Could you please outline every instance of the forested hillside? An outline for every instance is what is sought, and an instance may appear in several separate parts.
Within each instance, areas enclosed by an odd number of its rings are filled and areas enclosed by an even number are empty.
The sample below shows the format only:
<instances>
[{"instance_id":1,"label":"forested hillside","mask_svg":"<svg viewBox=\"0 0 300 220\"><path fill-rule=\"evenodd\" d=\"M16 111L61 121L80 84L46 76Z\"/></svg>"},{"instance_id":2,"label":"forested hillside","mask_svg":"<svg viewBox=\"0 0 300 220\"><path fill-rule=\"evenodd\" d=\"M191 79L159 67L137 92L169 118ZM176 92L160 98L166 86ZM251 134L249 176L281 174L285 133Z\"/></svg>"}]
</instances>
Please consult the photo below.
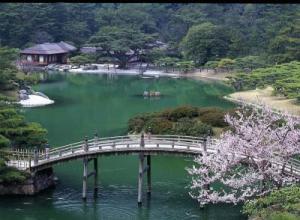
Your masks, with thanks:
<instances>
[{"instance_id":1,"label":"forested hillside","mask_svg":"<svg viewBox=\"0 0 300 220\"><path fill-rule=\"evenodd\" d=\"M272 64L299 60L300 55L299 51L300 19L300 6L295 4L184 4L169 3L165 4L104 4L96 3L82 4L60 3L51 4L43 3L31 3L25 4L1 3L0 12L0 46L5 46L23 48L35 43L58 41L73 42L77 47L90 43L102 43L106 40L113 40L115 48L126 46L133 41L143 43L140 39L147 39L154 38L169 44L169 55L194 61L197 65L202 65L208 61L217 60L224 57L234 59L238 57L258 56ZM135 35L133 39L125 37ZM120 37L115 39L115 35Z\"/></svg>"}]
</instances>

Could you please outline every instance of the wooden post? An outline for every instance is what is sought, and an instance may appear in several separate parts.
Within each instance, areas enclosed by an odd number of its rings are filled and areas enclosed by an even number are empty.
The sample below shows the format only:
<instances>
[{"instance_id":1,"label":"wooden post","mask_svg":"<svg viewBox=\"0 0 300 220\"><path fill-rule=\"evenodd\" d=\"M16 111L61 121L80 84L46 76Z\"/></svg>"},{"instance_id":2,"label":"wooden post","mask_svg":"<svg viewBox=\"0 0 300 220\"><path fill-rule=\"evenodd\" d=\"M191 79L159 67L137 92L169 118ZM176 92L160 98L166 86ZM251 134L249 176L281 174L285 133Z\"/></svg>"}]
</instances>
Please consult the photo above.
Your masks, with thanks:
<instances>
[{"instance_id":1,"label":"wooden post","mask_svg":"<svg viewBox=\"0 0 300 220\"><path fill-rule=\"evenodd\" d=\"M88 143L88 138L89 137L85 136L84 150L84 152L86 152L88 151L88 146L89 148Z\"/></svg>"},{"instance_id":2,"label":"wooden post","mask_svg":"<svg viewBox=\"0 0 300 220\"><path fill-rule=\"evenodd\" d=\"M144 161L144 157L143 153L140 153L139 156L139 167L138 184L138 205L141 206L142 204L142 191L143 179L143 175Z\"/></svg>"},{"instance_id":3,"label":"wooden post","mask_svg":"<svg viewBox=\"0 0 300 220\"><path fill-rule=\"evenodd\" d=\"M149 197L151 194L151 155L147 155L147 193Z\"/></svg>"},{"instance_id":4,"label":"wooden post","mask_svg":"<svg viewBox=\"0 0 300 220\"><path fill-rule=\"evenodd\" d=\"M82 199L86 200L87 192L87 181L88 165L88 159L84 158L86 159L83 159L83 184L82 195Z\"/></svg>"},{"instance_id":5,"label":"wooden post","mask_svg":"<svg viewBox=\"0 0 300 220\"><path fill-rule=\"evenodd\" d=\"M98 189L98 159L96 158L94 158L94 194L97 195Z\"/></svg>"},{"instance_id":6,"label":"wooden post","mask_svg":"<svg viewBox=\"0 0 300 220\"><path fill-rule=\"evenodd\" d=\"M38 163L38 151L36 146L34 149L34 165L37 165Z\"/></svg>"},{"instance_id":7,"label":"wooden post","mask_svg":"<svg viewBox=\"0 0 300 220\"><path fill-rule=\"evenodd\" d=\"M144 148L145 144L144 137L144 132L142 132L141 137L140 147L143 148Z\"/></svg>"},{"instance_id":8,"label":"wooden post","mask_svg":"<svg viewBox=\"0 0 300 220\"><path fill-rule=\"evenodd\" d=\"M97 133L95 133L94 138L94 147L97 147L98 145L99 138Z\"/></svg>"},{"instance_id":9,"label":"wooden post","mask_svg":"<svg viewBox=\"0 0 300 220\"><path fill-rule=\"evenodd\" d=\"M206 146L207 148L210 147L211 143L211 137L209 135L206 139Z\"/></svg>"},{"instance_id":10,"label":"wooden post","mask_svg":"<svg viewBox=\"0 0 300 220\"><path fill-rule=\"evenodd\" d=\"M29 156L29 171L31 171L31 156Z\"/></svg>"},{"instance_id":11,"label":"wooden post","mask_svg":"<svg viewBox=\"0 0 300 220\"><path fill-rule=\"evenodd\" d=\"M204 150L203 148L204 152L207 152L207 139L206 136L203 143L203 146Z\"/></svg>"}]
</instances>

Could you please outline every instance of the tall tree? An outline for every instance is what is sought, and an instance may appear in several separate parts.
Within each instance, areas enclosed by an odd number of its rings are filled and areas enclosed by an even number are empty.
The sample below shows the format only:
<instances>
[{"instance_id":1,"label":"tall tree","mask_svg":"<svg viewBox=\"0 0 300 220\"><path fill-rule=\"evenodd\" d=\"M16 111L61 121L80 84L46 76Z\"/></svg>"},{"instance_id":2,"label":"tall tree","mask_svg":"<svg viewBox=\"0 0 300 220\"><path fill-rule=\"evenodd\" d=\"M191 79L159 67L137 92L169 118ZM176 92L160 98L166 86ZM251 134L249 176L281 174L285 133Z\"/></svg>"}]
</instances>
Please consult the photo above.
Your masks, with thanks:
<instances>
[{"instance_id":1,"label":"tall tree","mask_svg":"<svg viewBox=\"0 0 300 220\"><path fill-rule=\"evenodd\" d=\"M15 61L18 55L18 51L17 49L13 49L6 47L0 47L0 90L9 90L15 87L15 82L17 78L16 75L17 71L18 72L13 62Z\"/></svg>"},{"instance_id":2,"label":"tall tree","mask_svg":"<svg viewBox=\"0 0 300 220\"><path fill-rule=\"evenodd\" d=\"M185 56L189 59L192 59L195 63L200 64L204 64L209 60L214 59L221 58L225 56L227 52L229 43L229 39L224 30L222 31L220 27L207 22L208 23L203 23L199 25L196 25L190 28L187 34L184 38L181 43L181 47Z\"/></svg>"},{"instance_id":3,"label":"tall tree","mask_svg":"<svg viewBox=\"0 0 300 220\"><path fill-rule=\"evenodd\" d=\"M214 148L216 153L212 154L205 153L194 160L197 165L187 170L193 177L191 188L192 190L191 195L202 205L221 202L230 203L237 203L255 196L263 195L268 193L273 189L287 185L296 181L295 176L286 175L285 168L290 168L289 161L296 155L300 153L299 142L300 144L300 119L289 115L276 113L271 109L264 106L261 110L257 108L253 109L245 106L234 115L226 115L225 120L231 126L232 130L225 132L217 142L217 143L210 147ZM221 183L223 187L218 187L213 184Z\"/></svg>"},{"instance_id":4,"label":"tall tree","mask_svg":"<svg viewBox=\"0 0 300 220\"><path fill-rule=\"evenodd\" d=\"M126 68L128 63L132 58L140 55L143 51L152 47L150 45L154 43L155 39L153 35L145 34L138 30L130 28L123 28L115 26L111 27L107 26L102 28L99 32L90 38L90 44L101 48L101 52L106 56L109 56L117 59L120 68Z\"/></svg>"}]
</instances>

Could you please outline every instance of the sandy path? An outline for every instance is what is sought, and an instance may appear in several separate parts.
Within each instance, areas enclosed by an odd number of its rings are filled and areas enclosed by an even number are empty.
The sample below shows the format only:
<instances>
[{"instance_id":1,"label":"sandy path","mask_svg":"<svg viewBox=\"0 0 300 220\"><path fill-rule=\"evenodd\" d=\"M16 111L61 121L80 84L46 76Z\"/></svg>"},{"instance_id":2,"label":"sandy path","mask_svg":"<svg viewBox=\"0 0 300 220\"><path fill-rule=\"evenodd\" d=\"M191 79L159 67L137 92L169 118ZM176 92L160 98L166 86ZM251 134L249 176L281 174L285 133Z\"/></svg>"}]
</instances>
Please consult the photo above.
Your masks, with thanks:
<instances>
[{"instance_id":1,"label":"sandy path","mask_svg":"<svg viewBox=\"0 0 300 220\"><path fill-rule=\"evenodd\" d=\"M260 102L264 103L269 106L275 109L282 111L286 111L290 114L296 115L300 115L300 106L295 103L296 99L287 99L283 97L277 96L272 96L273 88L269 86L270 87L268 87L264 89L258 89L246 91L232 93L227 97L234 99L241 99L249 103L256 104Z\"/></svg>"},{"instance_id":2,"label":"sandy path","mask_svg":"<svg viewBox=\"0 0 300 220\"><path fill-rule=\"evenodd\" d=\"M193 73L189 73L185 75L196 79L202 79L204 78L218 80L225 81L229 80L225 77L232 75L230 73L224 72L215 73L213 70L209 70L205 69L207 70L197 71Z\"/></svg>"}]
</instances>

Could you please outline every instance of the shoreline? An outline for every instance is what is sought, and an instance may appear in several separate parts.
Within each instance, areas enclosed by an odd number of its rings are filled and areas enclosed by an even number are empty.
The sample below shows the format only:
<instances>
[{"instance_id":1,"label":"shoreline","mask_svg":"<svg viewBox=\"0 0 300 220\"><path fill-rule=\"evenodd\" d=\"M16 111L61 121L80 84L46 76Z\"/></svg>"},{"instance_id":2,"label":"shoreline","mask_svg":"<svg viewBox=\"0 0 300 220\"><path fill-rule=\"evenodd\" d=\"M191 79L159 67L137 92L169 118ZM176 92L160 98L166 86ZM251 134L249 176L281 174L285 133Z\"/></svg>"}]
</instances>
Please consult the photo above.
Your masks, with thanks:
<instances>
[{"instance_id":1,"label":"shoreline","mask_svg":"<svg viewBox=\"0 0 300 220\"><path fill-rule=\"evenodd\" d=\"M270 85L264 89L246 90L248 91L235 92L223 97L227 100L240 104L244 103L252 105L256 107L260 106L259 102L260 103L263 103L269 107L270 107L277 111L286 112L291 115L294 116L299 117L300 115L300 105L295 104L295 99L288 99L284 97L280 96L276 96L272 95L273 89Z\"/></svg>"},{"instance_id":2,"label":"shoreline","mask_svg":"<svg viewBox=\"0 0 300 220\"><path fill-rule=\"evenodd\" d=\"M169 72L168 72L161 70L149 69L144 72L141 74L139 70L140 69L135 68L127 69L118 69L112 68L108 69L101 66L99 66L97 70L83 70L82 68L78 69L69 69L65 71L61 70L57 70L60 72L64 72L74 74L94 74L101 75L105 74L118 75L126 75L135 76L139 75L146 78L149 77L157 77L157 78L161 77L184 78L190 78L198 80L209 79L207 80L222 81L226 81L230 80L227 77L228 76L232 74L228 73L216 73L212 70L210 70L206 69L201 71L197 69L196 71L188 73L181 73L177 71Z\"/></svg>"},{"instance_id":3,"label":"shoreline","mask_svg":"<svg viewBox=\"0 0 300 220\"><path fill-rule=\"evenodd\" d=\"M198 70L194 72L191 73L187 73L186 76L189 77L197 79L208 79L220 81L228 81L229 79L225 77L232 75L231 73L225 72L216 73L212 70L207 69L200 71Z\"/></svg>"}]
</instances>

